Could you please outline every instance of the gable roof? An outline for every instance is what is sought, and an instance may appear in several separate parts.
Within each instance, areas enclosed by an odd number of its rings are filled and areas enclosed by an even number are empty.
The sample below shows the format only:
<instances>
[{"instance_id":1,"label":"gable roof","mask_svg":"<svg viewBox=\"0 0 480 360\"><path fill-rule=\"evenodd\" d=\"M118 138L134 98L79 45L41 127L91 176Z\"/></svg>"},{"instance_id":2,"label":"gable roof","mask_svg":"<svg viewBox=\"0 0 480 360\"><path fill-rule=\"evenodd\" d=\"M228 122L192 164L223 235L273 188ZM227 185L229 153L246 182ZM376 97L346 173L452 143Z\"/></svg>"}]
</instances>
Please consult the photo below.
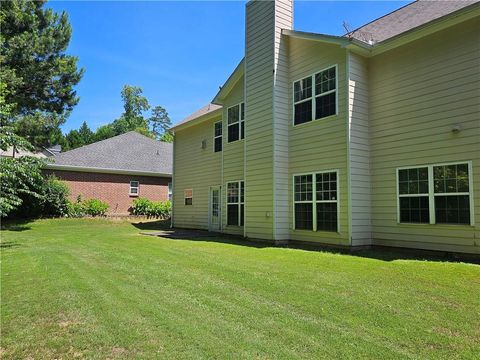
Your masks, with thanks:
<instances>
[{"instance_id":1,"label":"gable roof","mask_svg":"<svg viewBox=\"0 0 480 360\"><path fill-rule=\"evenodd\" d=\"M402 7L392 12L370 22L344 35L369 44L373 44L381 42L435 20L464 8L478 2L478 0L458 0L454 1L448 0L436 1L418 0Z\"/></svg>"},{"instance_id":2,"label":"gable roof","mask_svg":"<svg viewBox=\"0 0 480 360\"><path fill-rule=\"evenodd\" d=\"M54 158L54 162L47 165L46 167L51 169L101 172L116 173L123 173L151 175L160 175L169 176L172 174L173 148L172 144L155 140L133 131L114 137L59 154Z\"/></svg>"}]
</instances>

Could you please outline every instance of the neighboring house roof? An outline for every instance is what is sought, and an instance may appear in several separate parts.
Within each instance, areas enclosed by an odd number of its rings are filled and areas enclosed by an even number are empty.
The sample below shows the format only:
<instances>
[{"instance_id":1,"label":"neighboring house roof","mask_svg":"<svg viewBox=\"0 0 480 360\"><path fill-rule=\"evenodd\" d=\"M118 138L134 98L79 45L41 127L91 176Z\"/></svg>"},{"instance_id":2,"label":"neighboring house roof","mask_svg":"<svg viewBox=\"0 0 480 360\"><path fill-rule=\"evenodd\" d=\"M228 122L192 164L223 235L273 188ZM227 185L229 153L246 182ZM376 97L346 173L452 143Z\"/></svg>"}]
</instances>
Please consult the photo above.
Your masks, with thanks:
<instances>
[{"instance_id":1,"label":"neighboring house roof","mask_svg":"<svg viewBox=\"0 0 480 360\"><path fill-rule=\"evenodd\" d=\"M155 140L133 131L59 154L54 158L54 162L47 165L47 168L52 169L79 171L87 171L117 173L125 173L143 175L159 175L168 176L172 175L173 148L172 144Z\"/></svg>"},{"instance_id":2,"label":"neighboring house roof","mask_svg":"<svg viewBox=\"0 0 480 360\"><path fill-rule=\"evenodd\" d=\"M378 43L440 18L477 2L479 0L462 0L450 1L446 0L440 1L416 1L400 8L371 22L364 25L355 30L344 35L371 44Z\"/></svg>"},{"instance_id":3,"label":"neighboring house roof","mask_svg":"<svg viewBox=\"0 0 480 360\"><path fill-rule=\"evenodd\" d=\"M46 148L38 150L33 152L25 150L17 149L15 149L15 156L12 155L14 155L14 151L13 147L9 147L6 151L0 150L0 156L5 157L12 157L19 158L25 156L29 156L39 158L46 158L56 156L53 152Z\"/></svg>"}]
</instances>

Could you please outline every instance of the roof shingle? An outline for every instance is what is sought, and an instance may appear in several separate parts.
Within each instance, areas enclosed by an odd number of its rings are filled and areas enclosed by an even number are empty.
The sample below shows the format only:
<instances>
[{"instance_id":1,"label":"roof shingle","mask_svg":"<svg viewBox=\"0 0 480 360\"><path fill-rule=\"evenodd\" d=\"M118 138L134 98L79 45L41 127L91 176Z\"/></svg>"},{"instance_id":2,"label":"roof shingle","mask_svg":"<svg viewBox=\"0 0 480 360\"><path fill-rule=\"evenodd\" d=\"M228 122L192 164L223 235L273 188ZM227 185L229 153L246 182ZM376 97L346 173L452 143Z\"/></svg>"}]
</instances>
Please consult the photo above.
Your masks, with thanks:
<instances>
[{"instance_id":1,"label":"roof shingle","mask_svg":"<svg viewBox=\"0 0 480 360\"><path fill-rule=\"evenodd\" d=\"M345 35L370 44L378 43L430 22L478 2L478 0L455 0L457 1L446 0L440 1L420 0L411 3L373 21Z\"/></svg>"},{"instance_id":2,"label":"roof shingle","mask_svg":"<svg viewBox=\"0 0 480 360\"><path fill-rule=\"evenodd\" d=\"M73 166L91 168L143 172L150 172L162 174L172 174L173 150L172 144L151 139L134 131L130 132L59 154L54 159L54 165Z\"/></svg>"}]
</instances>

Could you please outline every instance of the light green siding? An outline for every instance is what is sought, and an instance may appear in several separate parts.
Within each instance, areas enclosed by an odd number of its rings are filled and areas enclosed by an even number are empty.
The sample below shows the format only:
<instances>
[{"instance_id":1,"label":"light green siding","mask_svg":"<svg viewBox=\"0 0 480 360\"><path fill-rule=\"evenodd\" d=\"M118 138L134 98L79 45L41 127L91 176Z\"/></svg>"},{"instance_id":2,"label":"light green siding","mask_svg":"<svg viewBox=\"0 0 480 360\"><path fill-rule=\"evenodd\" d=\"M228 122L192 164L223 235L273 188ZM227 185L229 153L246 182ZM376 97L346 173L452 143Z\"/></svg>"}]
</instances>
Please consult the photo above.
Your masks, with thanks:
<instances>
[{"instance_id":1,"label":"light green siding","mask_svg":"<svg viewBox=\"0 0 480 360\"><path fill-rule=\"evenodd\" d=\"M246 91L246 150L245 159L247 166L245 177L246 185L245 201L246 215L245 221L246 227L246 235L252 238L273 239L273 121L272 117L274 49L274 16L275 6L274 2L260 1L254 1L247 4L246 27L245 81Z\"/></svg>"},{"instance_id":2,"label":"light green siding","mask_svg":"<svg viewBox=\"0 0 480 360\"><path fill-rule=\"evenodd\" d=\"M174 178L173 201L173 223L175 227L184 228L189 228L208 229L209 223L209 192L210 186L221 185L221 167L222 153L213 151L213 130L214 123L221 120L221 114L220 114L201 124L192 126L183 130L176 132L174 144ZM193 189L193 205L184 205L184 189ZM202 140L206 140L206 148L202 149Z\"/></svg>"},{"instance_id":3,"label":"light green siding","mask_svg":"<svg viewBox=\"0 0 480 360\"><path fill-rule=\"evenodd\" d=\"M222 223L224 224L224 232L231 234L243 235L243 227L233 226L227 226L227 211L226 198L227 182L233 181L244 180L244 140L240 140L228 143L228 129L227 116L228 108L243 102L244 96L244 78L242 77L235 85L224 101L223 106L223 173L222 177L223 181L222 194L222 206L224 210L222 213L223 217Z\"/></svg>"},{"instance_id":4,"label":"light green siding","mask_svg":"<svg viewBox=\"0 0 480 360\"><path fill-rule=\"evenodd\" d=\"M429 36L372 58L369 63L370 126L372 181L372 219L374 244L480 253L480 233L479 229L480 211L480 78L480 44L478 32L480 22L478 18ZM463 161L473 161L474 198L476 226L422 225L397 224L396 167ZM451 132L453 124L461 124L461 131L456 133Z\"/></svg>"},{"instance_id":5,"label":"light green siding","mask_svg":"<svg viewBox=\"0 0 480 360\"><path fill-rule=\"evenodd\" d=\"M370 148L368 114L368 66L367 59L350 51L347 55L349 76L348 80L349 100L348 108L349 110L349 138L350 196L351 246L371 245L371 189L370 166Z\"/></svg>"},{"instance_id":6,"label":"light green siding","mask_svg":"<svg viewBox=\"0 0 480 360\"><path fill-rule=\"evenodd\" d=\"M342 245L349 245L348 210L347 164L347 107L346 84L346 50L334 45L328 45L310 41L291 38L289 44L289 56L291 93L293 86L293 81L309 76L333 65L337 65L338 89L338 114L333 116L294 126L292 117L290 123L289 139L290 205L290 239L295 240ZM339 170L339 233L298 230L294 230L293 197L293 175L311 172L319 172L327 170ZM290 111L292 111L292 98L290 98Z\"/></svg>"}]
</instances>

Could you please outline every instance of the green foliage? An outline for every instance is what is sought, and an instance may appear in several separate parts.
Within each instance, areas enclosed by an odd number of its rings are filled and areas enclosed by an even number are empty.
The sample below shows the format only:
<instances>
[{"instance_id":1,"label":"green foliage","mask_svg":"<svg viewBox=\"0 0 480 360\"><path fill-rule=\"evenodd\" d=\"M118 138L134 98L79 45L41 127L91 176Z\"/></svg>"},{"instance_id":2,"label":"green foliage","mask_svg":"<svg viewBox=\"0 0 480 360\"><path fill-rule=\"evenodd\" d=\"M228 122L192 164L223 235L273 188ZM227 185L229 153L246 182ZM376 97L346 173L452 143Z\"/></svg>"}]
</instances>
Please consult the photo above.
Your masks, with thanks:
<instances>
[{"instance_id":1,"label":"green foliage","mask_svg":"<svg viewBox=\"0 0 480 360\"><path fill-rule=\"evenodd\" d=\"M95 133L94 132L93 141L95 142L107 139L112 137L115 136L115 132L111 124L107 124L109 125L105 125L98 127Z\"/></svg>"},{"instance_id":2,"label":"green foliage","mask_svg":"<svg viewBox=\"0 0 480 360\"><path fill-rule=\"evenodd\" d=\"M1 157L0 160L0 217L6 217L13 214L18 211L26 199L34 200L39 202L42 198L43 192L44 179L42 175L41 170L44 164L43 160L37 158L25 156L20 158L13 158ZM27 206L34 206L27 202Z\"/></svg>"},{"instance_id":3,"label":"green foliage","mask_svg":"<svg viewBox=\"0 0 480 360\"><path fill-rule=\"evenodd\" d=\"M173 135L169 132L164 132L166 133L162 134L159 140L163 142L165 142L172 143L174 139Z\"/></svg>"},{"instance_id":4,"label":"green foliage","mask_svg":"<svg viewBox=\"0 0 480 360\"><path fill-rule=\"evenodd\" d=\"M68 200L67 208L67 212L66 216L69 217L77 218L84 217L85 213L83 205L81 198L81 195L79 195L76 200L75 202L69 201Z\"/></svg>"},{"instance_id":5,"label":"green foliage","mask_svg":"<svg viewBox=\"0 0 480 360\"><path fill-rule=\"evenodd\" d=\"M66 216L69 210L68 207L69 202L68 200L69 190L67 185L53 176L49 176L46 180L43 186L42 213L43 216L54 217Z\"/></svg>"},{"instance_id":6,"label":"green foliage","mask_svg":"<svg viewBox=\"0 0 480 360\"><path fill-rule=\"evenodd\" d=\"M87 199L82 202L82 204L83 210L86 215L95 216L104 216L108 210L109 206L108 204L98 199Z\"/></svg>"},{"instance_id":7,"label":"green foliage","mask_svg":"<svg viewBox=\"0 0 480 360\"><path fill-rule=\"evenodd\" d=\"M155 106L152 110L152 115L148 120L151 127L152 131L156 138L160 138L168 133L168 131L172 125L171 120L167 112L163 107L159 106Z\"/></svg>"},{"instance_id":8,"label":"green foliage","mask_svg":"<svg viewBox=\"0 0 480 360\"><path fill-rule=\"evenodd\" d=\"M7 104L15 104L14 112L18 114L32 114L38 111L63 115L72 110L79 100L73 88L81 79L84 70L77 70L77 57L64 54L70 42L72 30L66 12L59 14L50 9L44 9L45 1L33 1L11 0L3 2L0 11L1 44L0 53L1 68L0 79L10 91L6 98Z\"/></svg>"},{"instance_id":9,"label":"green foliage","mask_svg":"<svg viewBox=\"0 0 480 360\"><path fill-rule=\"evenodd\" d=\"M63 136L59 127L79 100L73 88L82 78L83 70L77 69L77 57L64 54L70 41L72 30L65 12L59 14L50 9L44 9L45 1L10 0L2 2L0 10L0 84L0 126L13 126L15 134L24 138L36 147L47 146L63 142Z\"/></svg>"},{"instance_id":10,"label":"green foliage","mask_svg":"<svg viewBox=\"0 0 480 360\"><path fill-rule=\"evenodd\" d=\"M170 216L171 210L171 202L167 200L168 201L152 201L148 199L144 198L138 198L133 201L131 213L135 215L142 215L150 217L162 218L166 218Z\"/></svg>"}]
</instances>

